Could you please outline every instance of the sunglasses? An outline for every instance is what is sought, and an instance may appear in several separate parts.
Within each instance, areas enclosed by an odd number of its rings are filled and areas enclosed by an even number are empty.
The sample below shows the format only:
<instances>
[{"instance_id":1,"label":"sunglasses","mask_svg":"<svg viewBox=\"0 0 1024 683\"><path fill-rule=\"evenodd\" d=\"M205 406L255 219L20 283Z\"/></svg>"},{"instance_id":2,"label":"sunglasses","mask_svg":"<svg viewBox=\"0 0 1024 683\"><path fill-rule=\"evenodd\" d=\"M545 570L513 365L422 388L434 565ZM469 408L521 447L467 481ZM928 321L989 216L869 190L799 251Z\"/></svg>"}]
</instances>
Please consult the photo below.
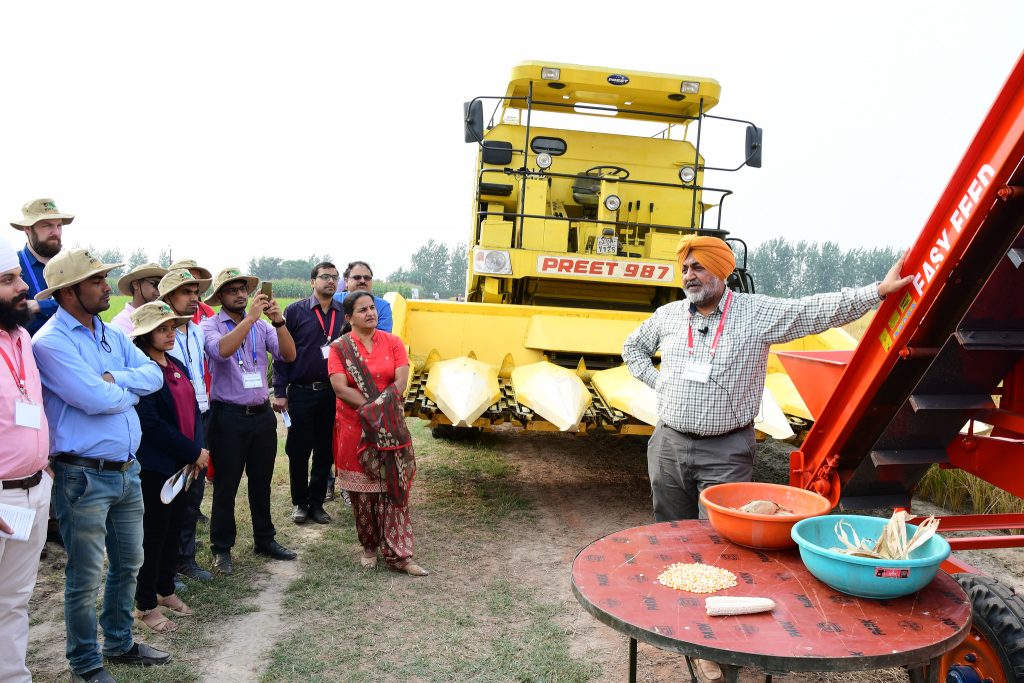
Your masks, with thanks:
<instances>
[{"instance_id":1,"label":"sunglasses","mask_svg":"<svg viewBox=\"0 0 1024 683\"><path fill-rule=\"evenodd\" d=\"M351 275L348 279L359 281L372 281L372 275Z\"/></svg>"}]
</instances>

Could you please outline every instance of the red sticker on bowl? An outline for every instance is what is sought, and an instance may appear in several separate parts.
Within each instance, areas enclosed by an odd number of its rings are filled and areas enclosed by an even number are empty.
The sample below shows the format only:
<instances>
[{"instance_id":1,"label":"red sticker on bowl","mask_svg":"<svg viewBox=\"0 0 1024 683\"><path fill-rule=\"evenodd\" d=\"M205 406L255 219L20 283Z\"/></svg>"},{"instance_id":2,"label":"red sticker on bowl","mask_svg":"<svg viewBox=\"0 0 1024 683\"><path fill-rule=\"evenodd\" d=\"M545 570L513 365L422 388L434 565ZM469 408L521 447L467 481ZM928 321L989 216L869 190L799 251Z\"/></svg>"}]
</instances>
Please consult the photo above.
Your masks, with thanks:
<instances>
[{"instance_id":1,"label":"red sticker on bowl","mask_svg":"<svg viewBox=\"0 0 1024 683\"><path fill-rule=\"evenodd\" d=\"M875 577L880 578L886 578L905 579L910 577L910 568L895 568L875 567Z\"/></svg>"}]
</instances>

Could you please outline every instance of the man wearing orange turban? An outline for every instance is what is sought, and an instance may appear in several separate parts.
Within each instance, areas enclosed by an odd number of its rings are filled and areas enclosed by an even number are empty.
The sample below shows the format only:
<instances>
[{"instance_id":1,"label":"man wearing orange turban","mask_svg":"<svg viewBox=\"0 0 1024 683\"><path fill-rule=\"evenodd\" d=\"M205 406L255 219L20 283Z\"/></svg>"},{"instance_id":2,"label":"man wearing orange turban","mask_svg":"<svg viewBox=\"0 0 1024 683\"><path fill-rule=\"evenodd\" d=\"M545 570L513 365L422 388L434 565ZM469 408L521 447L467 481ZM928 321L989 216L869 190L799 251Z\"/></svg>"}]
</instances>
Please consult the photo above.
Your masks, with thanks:
<instances>
[{"instance_id":1,"label":"man wearing orange turban","mask_svg":"<svg viewBox=\"0 0 1024 683\"><path fill-rule=\"evenodd\" d=\"M790 300L726 290L726 283L735 269L735 258L728 244L718 237L690 235L682 237L676 252L685 298L660 307L627 338L621 355L634 376L655 390L658 422L648 445L648 464L656 522L707 517L699 501L699 492L713 484L751 480L756 446L754 427L763 394L769 347L857 320L887 295L905 287L913 278L898 275L904 259L897 262L881 282L856 289ZM721 668L712 661L696 660L704 681L722 681ZM660 350L660 371L651 361Z\"/></svg>"},{"instance_id":2,"label":"man wearing orange turban","mask_svg":"<svg viewBox=\"0 0 1024 683\"><path fill-rule=\"evenodd\" d=\"M750 481L756 445L753 424L758 415L765 379L769 347L851 322L866 313L886 295L901 290L912 278L899 276L902 259L893 266L881 283L793 300L729 291L726 284L735 267L735 258L728 244L717 236L687 235L680 240L677 256L685 298L659 307L625 342L622 355L633 375L655 390L659 421L648 447L648 460L656 521L668 521L706 516L698 504L699 491L712 484L733 481ZM651 360L660 351L660 370Z\"/></svg>"}]
</instances>

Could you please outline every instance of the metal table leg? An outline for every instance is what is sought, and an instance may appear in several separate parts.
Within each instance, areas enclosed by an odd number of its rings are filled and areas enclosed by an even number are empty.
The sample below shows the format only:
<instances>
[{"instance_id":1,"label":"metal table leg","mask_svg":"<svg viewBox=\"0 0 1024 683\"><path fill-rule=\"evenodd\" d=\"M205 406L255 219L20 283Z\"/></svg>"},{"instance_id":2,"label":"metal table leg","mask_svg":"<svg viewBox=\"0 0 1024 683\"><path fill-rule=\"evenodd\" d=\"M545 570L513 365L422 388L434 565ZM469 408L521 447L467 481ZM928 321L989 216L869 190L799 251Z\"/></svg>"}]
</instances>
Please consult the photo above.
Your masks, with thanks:
<instances>
[{"instance_id":1,"label":"metal table leg","mask_svg":"<svg viewBox=\"0 0 1024 683\"><path fill-rule=\"evenodd\" d=\"M628 679L629 683L636 683L637 677L637 640L631 637L629 640L629 666Z\"/></svg>"}]
</instances>

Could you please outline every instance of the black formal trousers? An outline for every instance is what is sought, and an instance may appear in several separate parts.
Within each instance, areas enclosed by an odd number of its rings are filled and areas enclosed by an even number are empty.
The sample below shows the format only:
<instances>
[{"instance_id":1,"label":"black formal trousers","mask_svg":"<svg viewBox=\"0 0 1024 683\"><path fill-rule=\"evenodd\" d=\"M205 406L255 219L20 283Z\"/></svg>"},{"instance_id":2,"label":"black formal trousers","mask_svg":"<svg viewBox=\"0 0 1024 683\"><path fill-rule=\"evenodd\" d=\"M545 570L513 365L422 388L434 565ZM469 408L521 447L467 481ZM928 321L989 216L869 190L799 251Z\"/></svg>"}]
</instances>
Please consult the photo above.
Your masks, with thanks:
<instances>
[{"instance_id":1,"label":"black formal trousers","mask_svg":"<svg viewBox=\"0 0 1024 683\"><path fill-rule=\"evenodd\" d=\"M335 414L335 395L329 383L325 382L324 388L317 390L307 386L292 384L287 389L288 407L291 424L287 434L285 449L289 459L290 485L292 504L307 506L311 509L322 508L325 499L328 480L333 459L333 430Z\"/></svg>"},{"instance_id":2,"label":"black formal trousers","mask_svg":"<svg viewBox=\"0 0 1024 683\"><path fill-rule=\"evenodd\" d=\"M179 534L184 521L187 502L182 491L168 504L162 503L159 493L168 477L149 470L140 470L141 489L145 508L143 518L143 543L144 561L138 573L135 600L139 610L149 610L157 607L157 595L167 596L175 593L174 579L177 565Z\"/></svg>"},{"instance_id":3,"label":"black formal trousers","mask_svg":"<svg viewBox=\"0 0 1024 683\"><path fill-rule=\"evenodd\" d=\"M270 490L276 455L277 442L275 413L270 409L269 402L248 415L244 406L214 402L211 408L209 431L209 448L214 466L214 474L210 534L211 548L214 553L228 552L236 542L235 499L243 471L248 478L248 499L252 520L254 543L255 547L263 547L273 541L276 533L271 517L270 504Z\"/></svg>"},{"instance_id":4,"label":"black formal trousers","mask_svg":"<svg viewBox=\"0 0 1024 683\"><path fill-rule=\"evenodd\" d=\"M196 529L200 513L200 507L204 496L207 470L205 467L187 491L180 492L179 496L185 498L186 504L185 516L180 534L180 542L178 552L178 567L182 568L195 562L196 546ZM202 414L202 418L204 433L204 443L209 444L209 430L210 410Z\"/></svg>"}]
</instances>

